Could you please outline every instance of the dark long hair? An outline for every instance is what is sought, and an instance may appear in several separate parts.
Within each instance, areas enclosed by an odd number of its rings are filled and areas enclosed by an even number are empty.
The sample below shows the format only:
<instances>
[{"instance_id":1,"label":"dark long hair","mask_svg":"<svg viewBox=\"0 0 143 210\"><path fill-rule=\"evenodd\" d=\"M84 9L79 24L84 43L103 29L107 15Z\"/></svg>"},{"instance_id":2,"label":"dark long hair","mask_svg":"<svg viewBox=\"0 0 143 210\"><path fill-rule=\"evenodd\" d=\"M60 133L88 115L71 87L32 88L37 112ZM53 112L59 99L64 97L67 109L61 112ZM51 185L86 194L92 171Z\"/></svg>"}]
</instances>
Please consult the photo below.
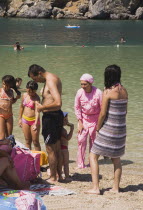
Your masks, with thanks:
<instances>
[{"instance_id":1,"label":"dark long hair","mask_svg":"<svg viewBox=\"0 0 143 210\"><path fill-rule=\"evenodd\" d=\"M114 85L118 83L120 83L121 74L121 70L120 67L114 64L114 65L107 66L105 69L104 76L104 84L106 89L109 88L110 88Z\"/></svg>"},{"instance_id":2,"label":"dark long hair","mask_svg":"<svg viewBox=\"0 0 143 210\"><path fill-rule=\"evenodd\" d=\"M2 77L2 82L4 82L6 84L10 85L10 88L13 88L17 94L17 95L21 95L21 92L17 89L16 85L16 81L14 77L11 75L6 75Z\"/></svg>"}]
</instances>

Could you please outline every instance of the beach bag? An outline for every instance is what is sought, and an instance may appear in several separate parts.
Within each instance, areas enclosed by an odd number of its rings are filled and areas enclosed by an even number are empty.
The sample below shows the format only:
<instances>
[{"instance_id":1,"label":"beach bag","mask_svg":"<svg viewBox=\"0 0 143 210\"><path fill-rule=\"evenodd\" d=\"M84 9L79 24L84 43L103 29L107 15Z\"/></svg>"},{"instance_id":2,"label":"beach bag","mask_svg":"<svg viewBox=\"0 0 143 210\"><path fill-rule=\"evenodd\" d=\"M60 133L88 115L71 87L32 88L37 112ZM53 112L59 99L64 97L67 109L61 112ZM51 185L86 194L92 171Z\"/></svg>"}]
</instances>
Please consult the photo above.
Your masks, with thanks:
<instances>
[{"instance_id":1,"label":"beach bag","mask_svg":"<svg viewBox=\"0 0 143 210\"><path fill-rule=\"evenodd\" d=\"M40 155L40 166L45 165L49 164L48 163L48 154L47 156L46 152L42 151L35 151L31 150L32 153L39 153Z\"/></svg>"},{"instance_id":2,"label":"beach bag","mask_svg":"<svg viewBox=\"0 0 143 210\"><path fill-rule=\"evenodd\" d=\"M18 147L14 147L12 150L11 157L13 159L15 168L17 173L19 177L22 182L28 181L32 181L33 180L37 177L40 172L40 154L36 153L33 153L29 151L22 149Z\"/></svg>"}]
</instances>

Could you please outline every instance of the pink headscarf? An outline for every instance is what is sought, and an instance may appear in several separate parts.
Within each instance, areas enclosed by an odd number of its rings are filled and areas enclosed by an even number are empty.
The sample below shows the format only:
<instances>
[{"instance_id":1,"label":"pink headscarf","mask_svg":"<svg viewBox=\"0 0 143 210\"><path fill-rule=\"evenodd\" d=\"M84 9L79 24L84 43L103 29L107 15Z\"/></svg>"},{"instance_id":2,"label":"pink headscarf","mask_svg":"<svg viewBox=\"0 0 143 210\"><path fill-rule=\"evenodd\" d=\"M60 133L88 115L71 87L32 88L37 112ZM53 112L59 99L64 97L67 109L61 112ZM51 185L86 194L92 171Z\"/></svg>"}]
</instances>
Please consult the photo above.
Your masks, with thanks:
<instances>
[{"instance_id":1,"label":"pink headscarf","mask_svg":"<svg viewBox=\"0 0 143 210\"><path fill-rule=\"evenodd\" d=\"M87 74L83 74L80 79L81 82L81 80L86 81L92 84L94 81L94 79L92 75L85 73Z\"/></svg>"}]
</instances>

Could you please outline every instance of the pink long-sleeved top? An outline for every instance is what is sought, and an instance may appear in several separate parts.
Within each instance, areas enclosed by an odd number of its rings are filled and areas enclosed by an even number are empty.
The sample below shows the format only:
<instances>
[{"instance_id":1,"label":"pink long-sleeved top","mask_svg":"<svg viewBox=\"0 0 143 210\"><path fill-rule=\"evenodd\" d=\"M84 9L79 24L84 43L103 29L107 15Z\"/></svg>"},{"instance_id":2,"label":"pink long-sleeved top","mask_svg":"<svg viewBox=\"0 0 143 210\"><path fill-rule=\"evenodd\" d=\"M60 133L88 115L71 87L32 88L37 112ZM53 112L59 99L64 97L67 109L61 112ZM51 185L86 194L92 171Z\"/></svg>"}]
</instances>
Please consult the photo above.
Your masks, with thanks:
<instances>
[{"instance_id":1,"label":"pink long-sleeved top","mask_svg":"<svg viewBox=\"0 0 143 210\"><path fill-rule=\"evenodd\" d=\"M74 106L75 110L75 113L78 120L82 120L83 123L88 124L88 126L95 126L97 122L99 114L101 109L102 97L102 91L99 89L93 86L92 85L92 89L91 93L86 93L82 88L78 90L75 98L75 102Z\"/></svg>"}]
</instances>

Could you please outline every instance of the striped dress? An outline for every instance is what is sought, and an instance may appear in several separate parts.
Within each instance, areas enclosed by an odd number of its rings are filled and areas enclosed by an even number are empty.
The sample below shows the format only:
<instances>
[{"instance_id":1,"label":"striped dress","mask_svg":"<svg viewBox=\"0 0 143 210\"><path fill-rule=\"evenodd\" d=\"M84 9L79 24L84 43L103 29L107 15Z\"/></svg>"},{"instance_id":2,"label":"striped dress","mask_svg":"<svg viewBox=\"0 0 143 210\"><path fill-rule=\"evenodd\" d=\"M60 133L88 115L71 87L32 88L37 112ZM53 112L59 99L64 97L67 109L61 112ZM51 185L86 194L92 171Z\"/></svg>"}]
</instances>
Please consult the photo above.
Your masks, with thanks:
<instances>
[{"instance_id":1,"label":"striped dress","mask_svg":"<svg viewBox=\"0 0 143 210\"><path fill-rule=\"evenodd\" d=\"M125 152L126 131L126 116L127 104L128 100L126 99L123 99L119 100L110 100L109 103L107 111L107 115L104 121L103 125L99 131L99 132L96 138L92 147L91 152L95 154L108 157L115 158L121 157Z\"/></svg>"}]
</instances>

